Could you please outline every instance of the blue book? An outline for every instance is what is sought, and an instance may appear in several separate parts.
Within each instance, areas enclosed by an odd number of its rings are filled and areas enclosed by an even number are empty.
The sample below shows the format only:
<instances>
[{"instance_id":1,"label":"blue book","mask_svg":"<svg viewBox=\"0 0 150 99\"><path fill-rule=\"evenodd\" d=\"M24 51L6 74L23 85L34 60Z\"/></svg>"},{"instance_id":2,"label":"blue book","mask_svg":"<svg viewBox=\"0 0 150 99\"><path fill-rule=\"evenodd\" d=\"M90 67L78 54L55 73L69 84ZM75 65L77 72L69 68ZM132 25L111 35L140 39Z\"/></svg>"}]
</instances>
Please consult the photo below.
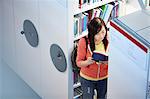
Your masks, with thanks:
<instances>
[{"instance_id":1,"label":"blue book","mask_svg":"<svg viewBox=\"0 0 150 99\"><path fill-rule=\"evenodd\" d=\"M103 54L98 52L93 52L92 57L92 59L96 61L97 62L104 61L108 61L108 55Z\"/></svg>"}]
</instances>

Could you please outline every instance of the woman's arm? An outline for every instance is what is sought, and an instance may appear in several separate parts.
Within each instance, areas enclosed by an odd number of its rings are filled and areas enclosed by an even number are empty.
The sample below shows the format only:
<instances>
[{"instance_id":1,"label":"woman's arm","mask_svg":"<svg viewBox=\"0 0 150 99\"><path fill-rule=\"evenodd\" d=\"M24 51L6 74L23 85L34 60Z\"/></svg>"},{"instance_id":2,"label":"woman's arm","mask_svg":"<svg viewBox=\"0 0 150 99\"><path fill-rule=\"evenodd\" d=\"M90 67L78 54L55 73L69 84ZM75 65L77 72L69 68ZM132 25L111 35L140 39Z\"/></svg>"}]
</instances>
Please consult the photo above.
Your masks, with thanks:
<instances>
[{"instance_id":1,"label":"woman's arm","mask_svg":"<svg viewBox=\"0 0 150 99\"><path fill-rule=\"evenodd\" d=\"M92 64L96 61L92 60L92 57L88 57L87 60L83 60L77 61L77 65L80 67L84 67Z\"/></svg>"},{"instance_id":2,"label":"woman's arm","mask_svg":"<svg viewBox=\"0 0 150 99\"><path fill-rule=\"evenodd\" d=\"M96 61L92 60L92 59L93 58L89 57L86 59L87 50L86 46L87 48L86 43L86 42L84 38L81 38L78 43L77 55L76 62L78 67L82 67L87 66L94 63Z\"/></svg>"}]
</instances>

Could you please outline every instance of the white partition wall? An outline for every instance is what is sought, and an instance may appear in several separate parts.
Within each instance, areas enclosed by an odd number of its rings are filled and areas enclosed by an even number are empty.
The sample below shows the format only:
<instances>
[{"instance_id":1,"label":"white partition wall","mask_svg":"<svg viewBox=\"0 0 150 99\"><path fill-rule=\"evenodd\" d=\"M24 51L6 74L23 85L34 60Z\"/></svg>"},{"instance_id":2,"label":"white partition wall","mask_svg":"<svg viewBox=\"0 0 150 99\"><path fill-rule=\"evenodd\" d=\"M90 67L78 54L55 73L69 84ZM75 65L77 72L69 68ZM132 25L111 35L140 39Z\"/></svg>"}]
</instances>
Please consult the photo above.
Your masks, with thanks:
<instances>
[{"instance_id":1,"label":"white partition wall","mask_svg":"<svg viewBox=\"0 0 150 99\"><path fill-rule=\"evenodd\" d=\"M68 31L68 4L67 0L30 0L2 0L2 6L4 10L3 15L4 22L3 29L4 31L2 36L3 38L3 59L21 78L43 99L70 99L73 97L71 93L72 93L72 81L71 77L72 77L69 60L69 45L73 43L68 40L69 36ZM59 71L52 61L54 59L52 55L52 58L50 52L53 45L58 45L62 50L65 57L65 63L62 63L66 66L64 71ZM56 52L56 56L60 61L62 58L62 53L54 49L52 50ZM36 31L38 35L35 39L35 31ZM35 40L39 43L37 43L31 40ZM61 61L60 63L57 65L61 65Z\"/></svg>"},{"instance_id":2,"label":"white partition wall","mask_svg":"<svg viewBox=\"0 0 150 99\"><path fill-rule=\"evenodd\" d=\"M21 79L20 78L11 68L15 69L16 67L16 63L15 65L16 60L15 53L15 34L13 30L14 30L14 25L13 8L13 0L0 0L0 99L23 99L27 98L34 99L41 99L25 82Z\"/></svg>"},{"instance_id":3,"label":"white partition wall","mask_svg":"<svg viewBox=\"0 0 150 99\"><path fill-rule=\"evenodd\" d=\"M3 10L2 14L3 18L2 19L2 24L1 22L3 31L2 36L2 59L10 65L11 67L16 68L15 47L15 38L14 25L14 21L13 6L13 0L1 0L1 4L2 4L1 6Z\"/></svg>"},{"instance_id":4,"label":"white partition wall","mask_svg":"<svg viewBox=\"0 0 150 99\"><path fill-rule=\"evenodd\" d=\"M133 42L129 40L116 30L117 29L111 28L111 44L112 44L110 48L111 52L110 53L110 58L109 77L109 83L110 83L108 88L109 92L109 98L107 99L119 99L117 98L126 99L145 99L146 95L147 77L147 71L146 64L148 56L148 54L132 43Z\"/></svg>"},{"instance_id":5,"label":"white partition wall","mask_svg":"<svg viewBox=\"0 0 150 99\"><path fill-rule=\"evenodd\" d=\"M68 62L68 42L67 17L67 2L66 0L60 1L62 0L39 0L40 14L40 32L39 36L41 37L41 59L42 63L41 67L42 73L42 88L44 99L50 99L48 98L55 99L69 99L68 94L68 89L69 91L68 85L69 69L68 71L69 65L67 61L67 68L65 72L61 72L57 70L52 61L52 59L50 56L50 48L52 44L57 44L64 52L65 56Z\"/></svg>"},{"instance_id":6,"label":"white partition wall","mask_svg":"<svg viewBox=\"0 0 150 99\"><path fill-rule=\"evenodd\" d=\"M17 68L16 67L15 72L17 69L17 72L22 78L23 79L40 95L41 95L41 67L40 69L41 63L41 57L40 48L41 44L35 47L32 47L28 42L26 36L25 38L26 34L21 35L21 31L24 31L24 27L23 25L25 20L30 20L34 25L36 29L38 34L40 33L39 30L39 17L38 4L38 0L14 0L14 10L15 32L16 40L15 38L16 44L16 50ZM40 42L40 38L39 36L39 40Z\"/></svg>"},{"instance_id":7,"label":"white partition wall","mask_svg":"<svg viewBox=\"0 0 150 99\"><path fill-rule=\"evenodd\" d=\"M128 15L115 20L110 23L111 24L110 33L110 54L109 58L110 62L109 69L108 93L108 99L148 99L149 91L149 85L148 87L149 81L149 73L150 59L149 61L150 55L149 51L150 43L149 35L150 29L149 31L150 22L149 15L143 11L138 11L136 12Z\"/></svg>"}]
</instances>

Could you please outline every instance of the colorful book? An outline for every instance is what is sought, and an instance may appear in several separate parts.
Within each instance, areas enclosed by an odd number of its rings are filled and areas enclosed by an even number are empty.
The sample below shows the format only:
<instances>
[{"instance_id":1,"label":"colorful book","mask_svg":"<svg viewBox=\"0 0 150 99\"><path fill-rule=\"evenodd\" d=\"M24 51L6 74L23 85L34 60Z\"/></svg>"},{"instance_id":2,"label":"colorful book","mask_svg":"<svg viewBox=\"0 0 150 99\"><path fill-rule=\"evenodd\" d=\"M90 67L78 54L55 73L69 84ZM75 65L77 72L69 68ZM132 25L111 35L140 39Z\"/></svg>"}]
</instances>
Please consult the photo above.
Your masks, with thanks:
<instances>
[{"instance_id":1,"label":"colorful book","mask_svg":"<svg viewBox=\"0 0 150 99\"><path fill-rule=\"evenodd\" d=\"M114 6L110 4L106 4L105 7L105 9L103 15L103 19L106 24L108 24L106 23L110 20L108 20L111 14L113 7Z\"/></svg>"}]
</instances>

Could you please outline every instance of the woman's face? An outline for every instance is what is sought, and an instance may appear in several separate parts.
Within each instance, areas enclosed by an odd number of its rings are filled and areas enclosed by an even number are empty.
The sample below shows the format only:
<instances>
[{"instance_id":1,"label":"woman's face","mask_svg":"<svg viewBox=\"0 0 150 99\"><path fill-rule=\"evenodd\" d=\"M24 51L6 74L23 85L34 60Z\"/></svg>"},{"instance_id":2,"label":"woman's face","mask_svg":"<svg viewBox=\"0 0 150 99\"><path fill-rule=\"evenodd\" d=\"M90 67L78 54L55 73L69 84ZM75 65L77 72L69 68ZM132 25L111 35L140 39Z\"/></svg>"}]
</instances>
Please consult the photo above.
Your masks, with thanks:
<instances>
[{"instance_id":1,"label":"woman's face","mask_svg":"<svg viewBox=\"0 0 150 99\"><path fill-rule=\"evenodd\" d=\"M95 44L99 44L104 38L106 34L106 31L104 26L102 26L101 30L94 36L94 40Z\"/></svg>"}]
</instances>

